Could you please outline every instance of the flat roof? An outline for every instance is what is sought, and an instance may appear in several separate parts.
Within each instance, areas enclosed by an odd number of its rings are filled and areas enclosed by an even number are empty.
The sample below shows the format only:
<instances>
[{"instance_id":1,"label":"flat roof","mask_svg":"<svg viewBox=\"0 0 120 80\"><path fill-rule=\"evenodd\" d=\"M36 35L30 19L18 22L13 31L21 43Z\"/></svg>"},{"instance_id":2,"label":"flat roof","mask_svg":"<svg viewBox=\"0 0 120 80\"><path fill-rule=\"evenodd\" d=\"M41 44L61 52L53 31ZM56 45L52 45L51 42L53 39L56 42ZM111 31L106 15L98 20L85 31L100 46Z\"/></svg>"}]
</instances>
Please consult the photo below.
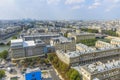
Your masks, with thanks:
<instances>
[{"instance_id":1,"label":"flat roof","mask_svg":"<svg viewBox=\"0 0 120 80\"><path fill-rule=\"evenodd\" d=\"M108 63L103 63L99 61L91 64L88 64L82 67L83 68L87 71L91 73L92 74L100 73L103 72L111 70L111 69L120 68L120 60L114 60L114 59L111 61L106 62Z\"/></svg>"},{"instance_id":2,"label":"flat roof","mask_svg":"<svg viewBox=\"0 0 120 80\"><path fill-rule=\"evenodd\" d=\"M35 35L37 34L33 35L35 34L31 35L26 35L23 37L44 37L51 36L49 37L54 36L61 36L58 34L53 34L49 33L51 34L39 34Z\"/></svg>"},{"instance_id":3,"label":"flat roof","mask_svg":"<svg viewBox=\"0 0 120 80\"><path fill-rule=\"evenodd\" d=\"M86 50L81 50L69 52L65 53L65 52L61 50L58 50L55 52L65 54L67 56L71 58L80 56L86 54L90 54L100 52L108 51L116 49L120 49L120 47L109 47L96 49L90 47L88 48L84 49Z\"/></svg>"},{"instance_id":4,"label":"flat roof","mask_svg":"<svg viewBox=\"0 0 120 80\"><path fill-rule=\"evenodd\" d=\"M84 32L78 33L73 32L70 34L74 35L78 35L76 36L83 35L96 35L93 33Z\"/></svg>"},{"instance_id":5,"label":"flat roof","mask_svg":"<svg viewBox=\"0 0 120 80\"><path fill-rule=\"evenodd\" d=\"M19 43L23 42L23 39L14 39L16 40L11 40L11 43Z\"/></svg>"},{"instance_id":6,"label":"flat roof","mask_svg":"<svg viewBox=\"0 0 120 80\"><path fill-rule=\"evenodd\" d=\"M35 68L33 69L27 68L26 74L27 73L29 73L39 71L41 72L39 68Z\"/></svg>"},{"instance_id":7,"label":"flat roof","mask_svg":"<svg viewBox=\"0 0 120 80\"><path fill-rule=\"evenodd\" d=\"M25 80L42 80L41 74L42 74L39 68L35 68L37 69L27 69L25 76Z\"/></svg>"},{"instance_id":8,"label":"flat roof","mask_svg":"<svg viewBox=\"0 0 120 80\"><path fill-rule=\"evenodd\" d=\"M23 47L27 47L34 46L36 45L34 41L24 41L23 43Z\"/></svg>"},{"instance_id":9,"label":"flat roof","mask_svg":"<svg viewBox=\"0 0 120 80\"><path fill-rule=\"evenodd\" d=\"M110 41L115 41L120 42L120 39L116 38L118 39L113 39Z\"/></svg>"},{"instance_id":10,"label":"flat roof","mask_svg":"<svg viewBox=\"0 0 120 80\"><path fill-rule=\"evenodd\" d=\"M72 40L65 37L59 36L61 37L52 38L52 40L59 40L59 41L64 43L65 42L71 42Z\"/></svg>"}]
</instances>

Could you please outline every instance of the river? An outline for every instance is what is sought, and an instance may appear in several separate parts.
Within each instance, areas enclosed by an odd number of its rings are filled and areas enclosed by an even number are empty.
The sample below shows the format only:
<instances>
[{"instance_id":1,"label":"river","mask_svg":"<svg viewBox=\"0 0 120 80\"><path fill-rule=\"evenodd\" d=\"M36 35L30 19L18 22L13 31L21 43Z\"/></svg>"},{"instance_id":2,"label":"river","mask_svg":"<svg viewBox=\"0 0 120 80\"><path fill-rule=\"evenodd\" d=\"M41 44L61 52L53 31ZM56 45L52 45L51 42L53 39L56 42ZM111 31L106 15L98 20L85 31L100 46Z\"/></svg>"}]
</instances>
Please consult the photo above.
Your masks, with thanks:
<instances>
[{"instance_id":1,"label":"river","mask_svg":"<svg viewBox=\"0 0 120 80\"><path fill-rule=\"evenodd\" d=\"M9 48L9 46L5 45L0 45L0 52L5 51L3 50L8 50Z\"/></svg>"},{"instance_id":2,"label":"river","mask_svg":"<svg viewBox=\"0 0 120 80\"><path fill-rule=\"evenodd\" d=\"M7 45L0 45L0 52L5 51L3 50L8 50L9 48L9 46ZM11 41L13 36L11 36L11 37L3 41L4 43L4 41L8 42ZM18 37L18 34L15 34L17 35L13 35L16 36Z\"/></svg>"}]
</instances>

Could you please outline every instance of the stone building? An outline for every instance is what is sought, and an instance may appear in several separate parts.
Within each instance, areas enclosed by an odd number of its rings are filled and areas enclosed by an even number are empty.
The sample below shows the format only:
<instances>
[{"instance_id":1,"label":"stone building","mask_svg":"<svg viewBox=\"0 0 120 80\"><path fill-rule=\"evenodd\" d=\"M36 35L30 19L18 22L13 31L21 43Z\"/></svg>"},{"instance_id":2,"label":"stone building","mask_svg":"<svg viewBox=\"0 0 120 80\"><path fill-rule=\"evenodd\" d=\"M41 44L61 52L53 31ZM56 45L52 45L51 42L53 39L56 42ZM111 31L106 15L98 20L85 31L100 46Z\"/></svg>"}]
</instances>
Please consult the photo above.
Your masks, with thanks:
<instances>
[{"instance_id":1,"label":"stone building","mask_svg":"<svg viewBox=\"0 0 120 80\"><path fill-rule=\"evenodd\" d=\"M95 39L95 34L93 33L82 32L80 33L70 32L72 33L68 33L67 37L71 38L71 37L75 39L77 44L78 42L79 44L80 40L91 39Z\"/></svg>"},{"instance_id":2,"label":"stone building","mask_svg":"<svg viewBox=\"0 0 120 80\"><path fill-rule=\"evenodd\" d=\"M100 62L91 63L93 64L88 64L84 66L80 67L80 70L83 77L83 80L120 80L120 60L111 60L113 61L109 61L104 63L99 61Z\"/></svg>"}]
</instances>

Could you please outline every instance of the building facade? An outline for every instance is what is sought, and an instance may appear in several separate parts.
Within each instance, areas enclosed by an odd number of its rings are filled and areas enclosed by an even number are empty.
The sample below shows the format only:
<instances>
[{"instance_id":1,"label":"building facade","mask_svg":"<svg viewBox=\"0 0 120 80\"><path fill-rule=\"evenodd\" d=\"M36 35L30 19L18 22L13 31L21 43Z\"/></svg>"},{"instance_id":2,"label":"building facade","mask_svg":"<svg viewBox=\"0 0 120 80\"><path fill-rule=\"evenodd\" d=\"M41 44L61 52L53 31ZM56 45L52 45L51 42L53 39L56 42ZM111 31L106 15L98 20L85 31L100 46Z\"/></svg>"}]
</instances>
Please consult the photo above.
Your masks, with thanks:
<instances>
[{"instance_id":1,"label":"building facade","mask_svg":"<svg viewBox=\"0 0 120 80\"><path fill-rule=\"evenodd\" d=\"M112 39L110 43L114 45L119 46L120 44L120 39L119 38L117 39Z\"/></svg>"},{"instance_id":2,"label":"building facade","mask_svg":"<svg viewBox=\"0 0 120 80\"><path fill-rule=\"evenodd\" d=\"M95 39L95 34L94 33L90 33L83 32L79 33L68 33L68 35L66 35L70 38L73 37L76 41L77 44L78 42L79 44L80 40L91 39Z\"/></svg>"},{"instance_id":3,"label":"building facade","mask_svg":"<svg viewBox=\"0 0 120 80\"><path fill-rule=\"evenodd\" d=\"M47 44L49 45L50 44L50 40L51 38L55 38L61 36L58 34L53 34L49 33L51 34L47 33L49 34L42 33L44 34L40 34L36 35L38 34L32 35L26 35L22 37L25 41L34 40L39 39L43 41Z\"/></svg>"},{"instance_id":4,"label":"building facade","mask_svg":"<svg viewBox=\"0 0 120 80\"><path fill-rule=\"evenodd\" d=\"M104 63L99 61L100 62L91 63L93 64L88 64L84 66L80 67L80 70L83 77L83 80L120 80L120 60L111 60L113 61L109 61Z\"/></svg>"},{"instance_id":5,"label":"building facade","mask_svg":"<svg viewBox=\"0 0 120 80\"><path fill-rule=\"evenodd\" d=\"M55 47L55 50L62 50L66 52L69 51L75 51L76 49L76 44L74 39L70 39L63 37L59 37L57 38L52 38L50 41L50 45Z\"/></svg>"},{"instance_id":6,"label":"building facade","mask_svg":"<svg viewBox=\"0 0 120 80\"><path fill-rule=\"evenodd\" d=\"M45 43L40 40L30 41L25 41L21 39L17 39L15 40L11 40L11 48L10 46L11 52L11 56L12 60L16 60L16 59L29 57L36 56L41 56L45 55L44 52L45 54L44 50L46 46Z\"/></svg>"},{"instance_id":7,"label":"building facade","mask_svg":"<svg viewBox=\"0 0 120 80\"><path fill-rule=\"evenodd\" d=\"M106 42L101 41L97 41L95 45L95 47L100 48L108 47L112 47L113 46L114 48L114 45L111 44Z\"/></svg>"},{"instance_id":8,"label":"building facade","mask_svg":"<svg viewBox=\"0 0 120 80\"><path fill-rule=\"evenodd\" d=\"M98 61L105 61L110 59L119 58L120 56L120 47L118 46L113 46L109 47L96 48L86 47L88 48L84 47L82 51L81 49L76 51L68 52L65 53L65 52L61 50L57 50L56 53L60 60L61 60L67 64L71 66L75 66L87 64Z\"/></svg>"}]
</instances>

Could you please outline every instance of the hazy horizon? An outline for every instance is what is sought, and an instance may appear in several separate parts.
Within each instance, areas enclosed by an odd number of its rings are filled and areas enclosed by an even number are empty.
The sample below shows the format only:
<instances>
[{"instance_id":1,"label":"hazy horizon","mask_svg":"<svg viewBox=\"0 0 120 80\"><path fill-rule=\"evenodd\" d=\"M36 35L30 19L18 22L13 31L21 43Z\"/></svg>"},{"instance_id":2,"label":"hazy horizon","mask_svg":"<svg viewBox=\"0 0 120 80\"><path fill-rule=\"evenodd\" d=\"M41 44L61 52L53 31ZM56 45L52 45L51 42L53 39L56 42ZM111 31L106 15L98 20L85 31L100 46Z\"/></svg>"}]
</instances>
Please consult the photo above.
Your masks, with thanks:
<instances>
[{"instance_id":1,"label":"hazy horizon","mask_svg":"<svg viewBox=\"0 0 120 80\"><path fill-rule=\"evenodd\" d=\"M0 20L13 20L18 19L16 20L22 19L26 19L31 18L29 19L44 20L111 20L120 19L120 10L119 12L120 4L120 0L0 0Z\"/></svg>"}]
</instances>

